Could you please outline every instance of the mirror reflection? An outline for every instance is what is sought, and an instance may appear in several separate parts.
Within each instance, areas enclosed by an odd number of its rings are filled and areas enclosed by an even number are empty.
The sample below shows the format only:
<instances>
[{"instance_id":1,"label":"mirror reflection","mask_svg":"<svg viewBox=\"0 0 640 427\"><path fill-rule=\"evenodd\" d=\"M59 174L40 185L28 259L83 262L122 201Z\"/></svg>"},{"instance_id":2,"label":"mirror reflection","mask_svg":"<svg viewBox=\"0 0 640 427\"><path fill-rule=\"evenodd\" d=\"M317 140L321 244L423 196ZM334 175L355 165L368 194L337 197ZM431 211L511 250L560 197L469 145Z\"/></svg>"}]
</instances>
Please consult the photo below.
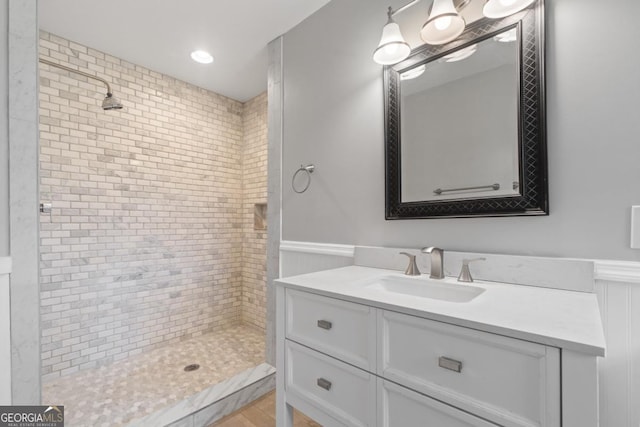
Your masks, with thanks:
<instances>
[{"instance_id":1,"label":"mirror reflection","mask_svg":"<svg viewBox=\"0 0 640 427\"><path fill-rule=\"evenodd\" d=\"M501 198L520 195L519 139L519 46L516 29L511 27L494 36L462 48L433 61L415 65L400 72L400 92L402 149L400 155L401 169L401 202L452 200L470 198Z\"/></svg>"}]
</instances>

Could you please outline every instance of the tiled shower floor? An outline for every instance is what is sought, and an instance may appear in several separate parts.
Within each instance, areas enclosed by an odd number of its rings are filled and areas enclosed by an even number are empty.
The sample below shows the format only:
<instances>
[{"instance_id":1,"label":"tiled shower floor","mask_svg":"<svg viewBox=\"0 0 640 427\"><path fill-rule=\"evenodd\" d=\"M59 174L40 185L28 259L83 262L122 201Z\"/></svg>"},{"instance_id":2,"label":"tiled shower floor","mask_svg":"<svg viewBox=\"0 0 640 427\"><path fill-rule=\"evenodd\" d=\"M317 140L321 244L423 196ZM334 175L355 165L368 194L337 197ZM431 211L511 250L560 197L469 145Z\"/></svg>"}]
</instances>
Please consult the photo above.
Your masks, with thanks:
<instances>
[{"instance_id":1,"label":"tiled shower floor","mask_svg":"<svg viewBox=\"0 0 640 427\"><path fill-rule=\"evenodd\" d=\"M182 400L210 386L264 362L264 334L250 327L239 326L204 335L143 353L107 366L81 372L43 383L43 404L64 405L66 426L118 426ZM185 373L184 366L194 363L200 364L200 369Z\"/></svg>"}]
</instances>

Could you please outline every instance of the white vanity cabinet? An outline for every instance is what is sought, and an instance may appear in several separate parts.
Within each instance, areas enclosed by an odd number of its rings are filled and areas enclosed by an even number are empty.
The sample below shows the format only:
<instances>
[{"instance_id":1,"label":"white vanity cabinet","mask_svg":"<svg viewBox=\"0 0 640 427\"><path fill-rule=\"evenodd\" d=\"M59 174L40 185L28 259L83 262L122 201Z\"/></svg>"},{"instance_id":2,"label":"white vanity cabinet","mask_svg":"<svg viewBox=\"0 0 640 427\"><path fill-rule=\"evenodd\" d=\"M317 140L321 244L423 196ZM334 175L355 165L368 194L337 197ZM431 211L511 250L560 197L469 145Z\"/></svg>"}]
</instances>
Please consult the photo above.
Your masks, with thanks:
<instances>
[{"instance_id":1,"label":"white vanity cabinet","mask_svg":"<svg viewBox=\"0 0 640 427\"><path fill-rule=\"evenodd\" d=\"M378 378L378 417L376 426L381 427L395 427L399 426L414 427L434 426L459 427L495 427L495 424L482 419L426 396L413 391L389 381Z\"/></svg>"},{"instance_id":2,"label":"white vanity cabinet","mask_svg":"<svg viewBox=\"0 0 640 427\"><path fill-rule=\"evenodd\" d=\"M454 278L446 278L433 283L426 277L409 278L396 271L355 265L276 280L276 301L277 427L292 427L293 406L325 426L413 427L503 426L508 427L598 427L598 357L604 356L605 346L597 299L593 293L479 281L473 283L475 295L471 300L440 299L443 290L452 289L447 295L464 290ZM439 290L428 297L404 293L404 289L423 286ZM380 283L403 285L386 289Z\"/></svg>"},{"instance_id":3,"label":"white vanity cabinet","mask_svg":"<svg viewBox=\"0 0 640 427\"><path fill-rule=\"evenodd\" d=\"M378 354L380 358L377 372L379 376L501 425L522 427L535 426L560 427L560 349L542 345L389 311L378 310Z\"/></svg>"},{"instance_id":4,"label":"white vanity cabinet","mask_svg":"<svg viewBox=\"0 0 640 427\"><path fill-rule=\"evenodd\" d=\"M311 293L292 290L287 290L285 307L286 313L286 337L289 339L367 371L376 372L376 310L372 307L320 296Z\"/></svg>"},{"instance_id":5,"label":"white vanity cabinet","mask_svg":"<svg viewBox=\"0 0 640 427\"><path fill-rule=\"evenodd\" d=\"M394 427L427 426L441 427L474 426L560 427L560 358L558 349L409 315L292 289L283 289L284 317L284 339L277 341L284 354L284 391L285 401L307 413L325 426L333 425ZM278 425L287 426L286 421L280 419Z\"/></svg>"},{"instance_id":6,"label":"white vanity cabinet","mask_svg":"<svg viewBox=\"0 0 640 427\"><path fill-rule=\"evenodd\" d=\"M316 417L323 425L376 426L376 376L314 350L288 340L285 343L285 357L287 361L286 375L286 388L295 406L296 398L314 406L323 413L324 417Z\"/></svg>"}]
</instances>

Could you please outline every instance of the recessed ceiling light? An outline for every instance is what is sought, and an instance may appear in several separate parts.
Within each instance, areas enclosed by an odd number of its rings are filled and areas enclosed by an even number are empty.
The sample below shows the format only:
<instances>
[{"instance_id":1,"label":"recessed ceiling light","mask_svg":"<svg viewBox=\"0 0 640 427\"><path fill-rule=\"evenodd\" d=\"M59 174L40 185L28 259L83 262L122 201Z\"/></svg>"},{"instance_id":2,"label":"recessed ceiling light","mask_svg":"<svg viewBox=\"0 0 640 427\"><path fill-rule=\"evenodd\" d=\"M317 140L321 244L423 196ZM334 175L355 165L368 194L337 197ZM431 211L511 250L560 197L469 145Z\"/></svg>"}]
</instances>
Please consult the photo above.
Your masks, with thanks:
<instances>
[{"instance_id":1,"label":"recessed ceiling light","mask_svg":"<svg viewBox=\"0 0 640 427\"><path fill-rule=\"evenodd\" d=\"M213 59L212 55L205 51L200 50L196 50L191 53L191 58L195 61L199 63L205 64L209 64L213 62L214 58Z\"/></svg>"}]
</instances>

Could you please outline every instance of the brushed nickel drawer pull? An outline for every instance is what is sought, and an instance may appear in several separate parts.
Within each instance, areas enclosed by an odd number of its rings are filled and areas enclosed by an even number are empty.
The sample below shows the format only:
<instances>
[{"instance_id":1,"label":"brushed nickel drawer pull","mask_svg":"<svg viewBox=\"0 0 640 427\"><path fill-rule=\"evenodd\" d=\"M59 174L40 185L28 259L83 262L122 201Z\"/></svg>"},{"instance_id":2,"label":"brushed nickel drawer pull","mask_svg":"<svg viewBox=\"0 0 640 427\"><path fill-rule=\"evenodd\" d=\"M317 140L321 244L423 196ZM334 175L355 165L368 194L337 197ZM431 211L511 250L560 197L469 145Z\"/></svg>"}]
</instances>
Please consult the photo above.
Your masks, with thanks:
<instances>
[{"instance_id":1,"label":"brushed nickel drawer pull","mask_svg":"<svg viewBox=\"0 0 640 427\"><path fill-rule=\"evenodd\" d=\"M462 368L462 362L452 359L445 357L441 357L440 356L438 365L443 368L446 369L459 373L461 372Z\"/></svg>"},{"instance_id":2,"label":"brushed nickel drawer pull","mask_svg":"<svg viewBox=\"0 0 640 427\"><path fill-rule=\"evenodd\" d=\"M318 327L326 330L330 330L332 327L332 323L329 321L323 320L319 320L318 319L317 324Z\"/></svg>"},{"instance_id":3,"label":"brushed nickel drawer pull","mask_svg":"<svg viewBox=\"0 0 640 427\"><path fill-rule=\"evenodd\" d=\"M317 381L317 385L321 388L325 389L325 390L329 391L332 385L333 384L329 381L323 378L318 378Z\"/></svg>"}]
</instances>

